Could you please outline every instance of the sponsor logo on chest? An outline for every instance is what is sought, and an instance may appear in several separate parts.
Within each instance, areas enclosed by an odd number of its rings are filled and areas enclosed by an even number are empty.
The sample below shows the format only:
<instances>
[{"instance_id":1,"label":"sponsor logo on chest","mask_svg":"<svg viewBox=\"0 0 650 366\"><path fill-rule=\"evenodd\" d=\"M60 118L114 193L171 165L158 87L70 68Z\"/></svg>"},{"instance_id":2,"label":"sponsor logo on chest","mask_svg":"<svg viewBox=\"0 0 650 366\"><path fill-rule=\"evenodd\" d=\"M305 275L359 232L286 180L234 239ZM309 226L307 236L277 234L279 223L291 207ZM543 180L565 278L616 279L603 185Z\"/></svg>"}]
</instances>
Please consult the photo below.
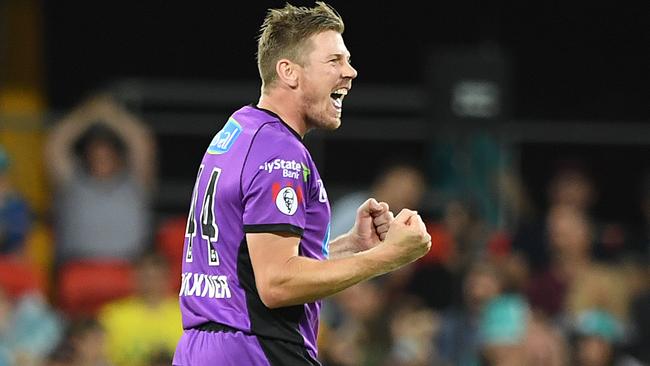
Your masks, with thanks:
<instances>
[{"instance_id":1,"label":"sponsor logo on chest","mask_svg":"<svg viewBox=\"0 0 650 366\"><path fill-rule=\"evenodd\" d=\"M265 162L264 164L259 166L259 170L263 170L270 174L277 170L282 170L282 177L286 178L299 179L301 174L303 171L303 164L294 160L275 159L275 160L269 162Z\"/></svg>"}]
</instances>

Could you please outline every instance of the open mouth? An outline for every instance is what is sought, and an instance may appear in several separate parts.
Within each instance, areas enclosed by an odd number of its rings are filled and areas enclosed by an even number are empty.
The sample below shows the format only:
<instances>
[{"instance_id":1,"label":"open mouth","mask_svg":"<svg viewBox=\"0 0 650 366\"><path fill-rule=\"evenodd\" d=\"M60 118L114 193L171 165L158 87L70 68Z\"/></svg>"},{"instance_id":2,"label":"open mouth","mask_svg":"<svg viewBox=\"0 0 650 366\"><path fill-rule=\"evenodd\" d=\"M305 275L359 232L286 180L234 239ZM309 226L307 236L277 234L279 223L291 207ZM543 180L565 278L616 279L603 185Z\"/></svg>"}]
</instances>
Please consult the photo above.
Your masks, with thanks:
<instances>
[{"instance_id":1,"label":"open mouth","mask_svg":"<svg viewBox=\"0 0 650 366\"><path fill-rule=\"evenodd\" d=\"M330 99L331 97L334 107L339 111L342 107L342 103L344 98L347 94L348 90L344 88L341 88L336 90L330 94Z\"/></svg>"}]
</instances>

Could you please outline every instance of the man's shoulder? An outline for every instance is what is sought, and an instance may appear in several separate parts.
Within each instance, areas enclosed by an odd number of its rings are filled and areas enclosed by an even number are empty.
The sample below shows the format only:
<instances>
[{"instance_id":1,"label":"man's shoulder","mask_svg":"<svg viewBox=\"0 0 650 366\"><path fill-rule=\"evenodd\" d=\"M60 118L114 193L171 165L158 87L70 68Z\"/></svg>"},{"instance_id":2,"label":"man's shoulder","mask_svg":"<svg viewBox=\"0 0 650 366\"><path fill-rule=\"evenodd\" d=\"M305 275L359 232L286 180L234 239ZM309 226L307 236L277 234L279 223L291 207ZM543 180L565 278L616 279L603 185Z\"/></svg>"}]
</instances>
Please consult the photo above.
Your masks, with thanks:
<instances>
[{"instance_id":1,"label":"man's shoulder","mask_svg":"<svg viewBox=\"0 0 650 366\"><path fill-rule=\"evenodd\" d=\"M304 164L306 166L310 166L310 156L301 139L276 115L271 112L251 106L245 106L232 114L224 128L215 136L208 151L214 150L218 153L227 152L231 147L239 152L248 162L252 162L255 167L259 166L259 169L272 169L272 167L279 166L283 169L289 163L296 165Z\"/></svg>"},{"instance_id":2,"label":"man's shoulder","mask_svg":"<svg viewBox=\"0 0 650 366\"><path fill-rule=\"evenodd\" d=\"M253 135L256 140L262 137L266 140L270 140L276 143L280 142L285 145L290 144L294 144L298 146L302 146L300 138L293 133L283 122L278 116L272 112L249 105L241 108L231 115L231 119L238 123L244 132Z\"/></svg>"},{"instance_id":3,"label":"man's shoulder","mask_svg":"<svg viewBox=\"0 0 650 366\"><path fill-rule=\"evenodd\" d=\"M233 120L243 128L248 131L261 131L265 126L279 123L279 119L277 117L267 113L263 110L261 110L251 105L246 105L233 113L229 119L229 120Z\"/></svg>"},{"instance_id":4,"label":"man's shoulder","mask_svg":"<svg viewBox=\"0 0 650 366\"><path fill-rule=\"evenodd\" d=\"M250 145L271 141L278 139L281 133L276 126L279 122L277 119L251 106L244 106L232 114L227 120L222 127L214 136L207 150L207 154L212 155L223 155L228 153L232 150L243 153L250 149Z\"/></svg>"},{"instance_id":5,"label":"man's shoulder","mask_svg":"<svg viewBox=\"0 0 650 366\"><path fill-rule=\"evenodd\" d=\"M297 138L279 121L268 121L259 127L252 138L251 142L254 151L263 155L274 156L280 153L277 157L281 157L285 154L303 157L308 155L307 150L303 143Z\"/></svg>"}]
</instances>

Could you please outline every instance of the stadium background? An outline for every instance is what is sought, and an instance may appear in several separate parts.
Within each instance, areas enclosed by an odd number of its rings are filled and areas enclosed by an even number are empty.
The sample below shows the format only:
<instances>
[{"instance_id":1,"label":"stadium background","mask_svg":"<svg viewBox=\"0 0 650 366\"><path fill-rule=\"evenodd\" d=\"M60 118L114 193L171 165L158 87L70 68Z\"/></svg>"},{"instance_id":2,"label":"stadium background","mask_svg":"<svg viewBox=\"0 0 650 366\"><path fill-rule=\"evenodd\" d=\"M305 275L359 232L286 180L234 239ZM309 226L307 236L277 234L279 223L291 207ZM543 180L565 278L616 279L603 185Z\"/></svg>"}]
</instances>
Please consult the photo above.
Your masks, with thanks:
<instances>
[{"instance_id":1,"label":"stadium background","mask_svg":"<svg viewBox=\"0 0 650 366\"><path fill-rule=\"evenodd\" d=\"M474 1L464 0L449 3L329 1L342 15L347 26L344 36L359 74L345 103L342 128L335 132L313 132L306 140L325 178L332 202L353 191L367 188L394 157L417 162L430 182L422 207L433 222L444 216L444 202L436 189L446 181L435 159L437 149L452 141L471 141L471 136L488 136L496 149L507 152L508 163L499 162L493 169L507 169L520 180L537 212L546 212L548 185L559 166L575 163L588 172L599 194L590 213L597 222L609 222L627 233L648 225L640 203L648 194L650 167L650 111L648 104L650 17L638 3ZM102 90L110 93L147 124L157 140L157 188L152 207L156 226L185 213L199 158L212 137L233 109L257 99L256 34L267 7L283 6L283 1L249 2L108 2L5 0L0 3L0 142L11 158L10 177L33 211L32 233L27 240L27 261L36 265L45 294L57 306L57 274L53 263L56 247L53 231L52 188L44 173L45 158L41 149L51 127L85 98ZM515 233L517 228L499 210L493 222L496 231ZM647 237L643 243L629 245L645 253L640 266L647 269ZM490 191L468 194L480 206ZM459 96L459 85L469 80L470 90ZM451 154L467 153L463 146L452 146ZM466 172L460 178L476 177L479 173ZM497 194L496 206L505 205ZM294 5L312 4L295 0Z\"/></svg>"},{"instance_id":2,"label":"stadium background","mask_svg":"<svg viewBox=\"0 0 650 366\"><path fill-rule=\"evenodd\" d=\"M506 1L494 2L460 1L441 4L405 3L402 7L388 1L362 6L344 2L331 4L345 17L348 27L345 38L360 72L355 86L380 85L416 86L426 90L430 55L440 48L457 47L500 46L507 55L510 68L508 89L512 94L505 117L512 121L537 121L555 124L550 127L561 131L561 123L573 122L622 124L648 121L647 101L648 59L643 45L648 43L648 33L644 28L648 17L633 6L625 7L608 4L587 4L583 2L521 4ZM44 62L47 96L52 108L59 111L71 107L83 95L123 78L188 80L206 83L226 80L256 82L255 43L259 20L263 18L264 6L242 6L233 2L193 5L138 3L97 4L72 1L44 4ZM607 155L612 163L606 165L611 174L599 174L600 179L614 178L618 181L638 181L641 169L618 169L628 158L633 166L642 162L635 159L643 151L610 145ZM522 166L537 166L554 157L553 149L542 145L525 146ZM602 144L618 145L613 136L611 142L604 138L577 147L561 146L576 155L597 156ZM524 172L533 186L545 178L536 169ZM368 169L359 169L360 177L369 180ZM197 141L197 152L202 153L204 143ZM178 164L189 169L186 173L195 170L191 164ZM428 123L434 126L443 122L432 118ZM410 114L423 114L426 110L411 110ZM255 93L242 102L254 102ZM168 168L164 160L161 165L164 172ZM267 2L269 7L283 2ZM617 182L605 182L609 186L617 186ZM632 211L618 208L619 213ZM337 148L327 151L336 154Z\"/></svg>"}]
</instances>

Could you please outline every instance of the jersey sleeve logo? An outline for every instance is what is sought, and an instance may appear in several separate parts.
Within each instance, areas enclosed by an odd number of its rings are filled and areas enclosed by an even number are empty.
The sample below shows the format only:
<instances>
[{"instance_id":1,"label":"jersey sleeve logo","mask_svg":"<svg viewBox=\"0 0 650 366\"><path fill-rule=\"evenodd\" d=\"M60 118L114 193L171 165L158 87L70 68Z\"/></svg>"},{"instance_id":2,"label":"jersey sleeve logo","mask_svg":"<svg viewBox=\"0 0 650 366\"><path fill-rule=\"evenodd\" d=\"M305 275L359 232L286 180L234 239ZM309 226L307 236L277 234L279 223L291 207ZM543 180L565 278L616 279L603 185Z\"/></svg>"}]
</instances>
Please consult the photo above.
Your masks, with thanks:
<instances>
[{"instance_id":1,"label":"jersey sleeve logo","mask_svg":"<svg viewBox=\"0 0 650 366\"><path fill-rule=\"evenodd\" d=\"M306 183L308 180L311 173L310 169L303 163L301 163L303 175L303 181Z\"/></svg>"},{"instance_id":2,"label":"jersey sleeve logo","mask_svg":"<svg viewBox=\"0 0 650 366\"><path fill-rule=\"evenodd\" d=\"M242 129L241 125L234 119L231 117L224 126L215 136L211 142L208 148L207 152L210 154L222 154L228 152L241 133Z\"/></svg>"},{"instance_id":3,"label":"jersey sleeve logo","mask_svg":"<svg viewBox=\"0 0 650 366\"><path fill-rule=\"evenodd\" d=\"M320 179L317 180L317 181L319 188L319 202L323 203L327 202L328 198L327 193L324 186L323 181Z\"/></svg>"},{"instance_id":4,"label":"jersey sleeve logo","mask_svg":"<svg viewBox=\"0 0 650 366\"><path fill-rule=\"evenodd\" d=\"M276 206L280 212L286 215L291 216L295 214L297 210L299 205L303 201L302 191L299 185L297 188L297 193L291 185L287 185L281 188L279 183L273 183L273 196Z\"/></svg>"}]
</instances>

